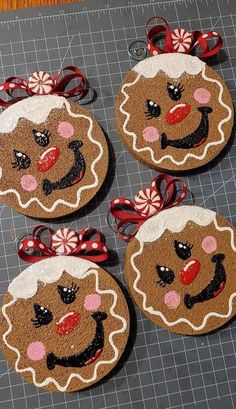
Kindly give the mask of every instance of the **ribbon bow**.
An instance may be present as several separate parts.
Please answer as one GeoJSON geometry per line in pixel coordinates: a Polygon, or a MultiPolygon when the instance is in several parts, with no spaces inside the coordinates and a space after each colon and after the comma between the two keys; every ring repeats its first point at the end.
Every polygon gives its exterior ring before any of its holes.
{"type": "Polygon", "coordinates": [[[182,28],[176,29],[172,32],[168,23],[163,17],[156,16],[149,19],[146,24],[146,33],[149,53],[152,55],[167,53],[179,53],[190,54],[194,51],[199,47],[201,51],[198,55],[199,58],[207,58],[212,56],[219,52],[223,44],[223,41],[221,37],[217,32],[213,31],[209,31],[205,33],[201,33],[200,31],[195,31],[189,32],[182,28]],[[149,30],[148,29],[148,24],[155,19],[160,19],[165,24],[160,24],[156,25],[149,30]],[[163,47],[158,46],[157,42],[164,33],[164,43],[163,47]],[[215,45],[210,46],[209,40],[213,38],[218,40],[215,45]]]}
{"type": "Polygon", "coordinates": [[[88,82],[86,78],[76,66],[67,66],[61,70],[52,78],[48,73],[41,71],[34,72],[27,80],[21,77],[8,77],[4,83],[0,85],[0,91],[5,91],[12,99],[8,101],[0,100],[0,106],[5,108],[20,100],[27,98],[29,96],[55,94],[68,98],[74,96],[82,96],[88,89],[88,82]],[[66,86],[74,79],[79,80],[79,83],[75,86],[65,91],[66,86]],[[15,90],[23,90],[28,95],[15,97],[13,95],[15,90]],[[70,73],[64,74],[64,71],[70,71],[70,73]]]}
{"type": "Polygon", "coordinates": [[[56,231],[53,230],[43,225],[38,225],[33,230],[32,235],[22,238],[19,243],[18,254],[21,259],[27,262],[32,262],[34,263],[47,258],[61,255],[68,256],[77,256],[97,263],[105,261],[108,259],[108,251],[105,242],[104,236],[95,228],[86,228],[77,232],[75,232],[67,228],[62,228],[56,231]],[[46,231],[49,235],[49,245],[42,238],[42,234],[46,231]]]}
{"type": "MultiPolygon", "coordinates": [[[[152,180],[150,187],[141,189],[135,196],[134,201],[121,197],[116,198],[112,200],[109,211],[108,218],[110,214],[115,218],[116,230],[119,237],[126,241],[128,241],[133,238],[141,226],[146,220],[164,210],[177,205],[184,199],[187,193],[187,186],[181,179],[175,178],[171,178],[169,175],[161,174],[152,180]],[[134,233],[129,234],[127,232],[127,228],[131,225],[135,225],[134,233]],[[164,181],[165,185],[163,195],[161,191],[161,186],[164,181]],[[180,191],[177,191],[177,185],[179,182],[182,186],[180,191]]],[[[110,225],[109,220],[108,223],[110,225]]]]}

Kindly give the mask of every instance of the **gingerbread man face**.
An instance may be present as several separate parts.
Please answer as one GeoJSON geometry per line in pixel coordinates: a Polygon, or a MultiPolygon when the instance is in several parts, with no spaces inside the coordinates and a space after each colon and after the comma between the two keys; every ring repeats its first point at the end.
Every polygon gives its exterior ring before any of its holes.
{"type": "Polygon", "coordinates": [[[225,146],[230,136],[233,123],[233,107],[230,95],[222,79],[209,67],[196,57],[174,53],[172,54],[164,54],[149,58],[137,64],[127,75],[117,99],[116,108],[116,118],[119,132],[128,149],[142,161],[154,168],[172,170],[185,170],[195,168],[207,163],[215,157],[225,146]]]}
{"type": "Polygon", "coordinates": [[[157,324],[171,331],[187,334],[205,333],[222,325],[236,312],[233,301],[236,296],[235,273],[233,266],[236,261],[236,248],[234,238],[234,230],[227,221],[212,211],[194,206],[179,206],[162,212],[145,222],[133,240],[128,247],[126,257],[126,275],[133,297],[145,314],[157,324]]]}
{"type": "Polygon", "coordinates": [[[19,102],[4,111],[1,115],[0,137],[1,141],[1,161],[0,198],[10,206],[22,213],[35,217],[56,217],[72,212],[81,207],[89,201],[97,191],[104,179],[107,170],[108,152],[104,135],[95,120],[85,110],[74,103],[70,104],[65,98],[49,95],[29,98],[19,102]]]}
{"type": "Polygon", "coordinates": [[[121,291],[110,275],[94,264],[81,259],[76,261],[74,257],[62,257],[55,259],[45,260],[28,268],[11,283],[2,308],[1,326],[3,331],[3,347],[6,357],[14,368],[19,373],[29,382],[52,391],[69,391],[82,389],[96,382],[108,373],[116,364],[124,349],[128,338],[129,318],[127,306],[121,291]]]}

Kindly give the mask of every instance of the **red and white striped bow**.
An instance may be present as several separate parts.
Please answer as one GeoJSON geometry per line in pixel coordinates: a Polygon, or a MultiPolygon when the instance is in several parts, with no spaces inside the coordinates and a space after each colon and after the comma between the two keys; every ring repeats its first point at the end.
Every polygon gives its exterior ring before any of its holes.
{"type": "Polygon", "coordinates": [[[108,250],[106,245],[104,236],[102,235],[100,231],[94,228],[86,228],[77,232],[75,232],[67,228],[62,228],[56,231],[53,230],[43,225],[38,225],[33,230],[32,235],[22,238],[19,243],[18,254],[22,260],[34,263],[47,258],[61,255],[68,256],[75,256],[99,263],[108,260],[108,250]],[[44,239],[43,241],[42,234],[46,231],[49,236],[49,243],[48,245],[44,239]]]}
{"type": "Polygon", "coordinates": [[[133,201],[123,197],[114,198],[111,202],[108,217],[108,223],[110,227],[109,216],[111,215],[115,218],[116,231],[119,237],[126,241],[128,241],[133,238],[143,223],[148,219],[161,211],[179,204],[185,197],[187,193],[187,185],[181,179],[175,178],[171,178],[169,175],[161,174],[152,180],[150,187],[141,189],[136,195],[133,201]],[[134,230],[130,235],[127,231],[130,225],[134,226],[134,230]],[[161,184],[166,184],[163,193],[161,192],[161,184]],[[181,187],[180,191],[176,190],[179,183],[181,187]]]}
{"type": "Polygon", "coordinates": [[[199,58],[207,58],[217,54],[223,45],[223,41],[219,33],[212,31],[208,31],[205,33],[198,31],[189,32],[182,28],[178,28],[173,31],[171,31],[169,24],[165,18],[158,16],[150,17],[146,24],[146,33],[148,45],[148,50],[151,55],[156,55],[166,53],[179,53],[190,54],[194,52],[199,48],[201,52],[197,54],[199,58]],[[158,24],[154,26],[149,30],[148,27],[152,21],[157,19],[161,20],[165,24],[158,24]],[[164,33],[164,45],[161,47],[157,44],[164,33]],[[210,45],[210,39],[216,39],[217,41],[214,45],[210,45]]]}

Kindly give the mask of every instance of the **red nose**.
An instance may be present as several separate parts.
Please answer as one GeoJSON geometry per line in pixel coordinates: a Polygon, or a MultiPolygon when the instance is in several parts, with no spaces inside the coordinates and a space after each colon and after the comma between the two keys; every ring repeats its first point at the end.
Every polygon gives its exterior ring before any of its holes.
{"type": "Polygon", "coordinates": [[[175,124],[182,121],[183,120],[187,117],[191,109],[191,107],[189,104],[183,103],[179,103],[174,106],[166,113],[165,118],[166,123],[170,125],[175,124]]]}
{"type": "Polygon", "coordinates": [[[182,269],[180,270],[179,275],[180,282],[185,285],[191,284],[192,282],[197,276],[199,272],[201,267],[201,263],[197,260],[193,259],[191,260],[186,262],[182,269]]]}
{"type": "Polygon", "coordinates": [[[60,155],[60,151],[59,148],[55,147],[50,147],[52,148],[47,149],[40,157],[37,163],[36,164],[36,169],[40,172],[45,172],[49,170],[50,168],[54,166],[58,159],[60,155]]]}
{"type": "Polygon", "coordinates": [[[56,332],[59,336],[63,336],[68,334],[72,332],[75,328],[77,328],[80,322],[80,315],[78,312],[72,311],[71,311],[60,319],[58,323],[57,321],[56,328],[56,332]]]}

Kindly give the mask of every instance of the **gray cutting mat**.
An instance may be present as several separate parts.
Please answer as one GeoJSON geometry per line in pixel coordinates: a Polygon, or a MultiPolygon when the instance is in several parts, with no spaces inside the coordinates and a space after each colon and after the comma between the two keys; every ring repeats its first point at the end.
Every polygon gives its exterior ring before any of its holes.
{"type": "MultiPolygon", "coordinates": [[[[147,1],[143,4],[139,1],[127,2],[123,0],[110,3],[96,1],[50,8],[35,9],[0,14],[0,82],[10,75],[27,76],[38,68],[54,73],[62,66],[75,64],[85,72],[92,87],[97,90],[98,99],[87,107],[96,117],[108,134],[115,152],[116,165],[109,171],[106,184],[97,199],[97,203],[89,205],[81,214],[62,220],[63,224],[75,230],[88,225],[98,227],[106,234],[109,247],[118,251],[119,264],[108,268],[124,285],[123,264],[126,244],[116,238],[105,222],[109,201],[116,195],[133,197],[141,185],[147,185],[155,173],[137,162],[122,146],[115,128],[114,117],[114,100],[123,77],[135,62],[129,58],[127,51],[128,43],[137,38],[144,38],[144,22],[150,15],[165,15],[174,27],[180,25],[186,28],[208,30],[213,28],[224,36],[224,47],[228,59],[221,63],[216,59],[215,69],[224,77],[234,99],[236,98],[236,5],[235,0],[195,0],[159,2],[147,1]]],[[[79,393],[55,394],[47,393],[23,382],[8,366],[4,359],[0,360],[0,409],[97,409],[101,408],[142,409],[193,409],[232,409],[236,407],[236,319],[220,330],[208,336],[188,337],[171,334],[157,327],[149,321],[135,308],[131,307],[133,320],[131,341],[123,359],[111,378],[91,389],[79,393]]],[[[218,211],[236,225],[236,201],[234,173],[236,168],[236,146],[234,142],[223,159],[204,171],[186,178],[195,198],[195,203],[218,211]]],[[[30,230],[38,222],[15,213],[3,205],[0,210],[1,219],[0,246],[0,290],[1,296],[6,292],[9,283],[25,266],[16,255],[14,239],[23,233],[30,230]]]]}

